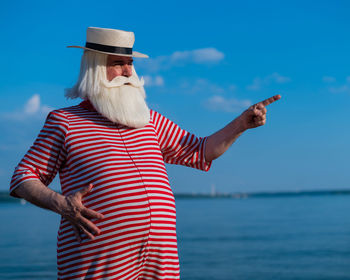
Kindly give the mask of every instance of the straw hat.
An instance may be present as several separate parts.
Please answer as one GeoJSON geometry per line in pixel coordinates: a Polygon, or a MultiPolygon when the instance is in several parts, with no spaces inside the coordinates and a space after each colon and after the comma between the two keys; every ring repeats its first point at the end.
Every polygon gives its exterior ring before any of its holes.
{"type": "Polygon", "coordinates": [[[123,56],[134,57],[148,58],[148,55],[133,51],[132,49],[135,39],[134,33],[115,29],[111,29],[92,27],[88,27],[87,32],[87,37],[85,47],[79,46],[67,46],[70,48],[80,48],[91,51],[107,54],[123,56]]]}

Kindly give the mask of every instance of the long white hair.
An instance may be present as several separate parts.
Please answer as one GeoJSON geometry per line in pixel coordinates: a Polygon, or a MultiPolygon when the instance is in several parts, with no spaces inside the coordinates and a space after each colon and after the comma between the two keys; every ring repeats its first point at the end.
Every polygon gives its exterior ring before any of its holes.
{"type": "Polygon", "coordinates": [[[133,66],[132,69],[132,76],[128,77],[120,76],[116,77],[111,81],[107,80],[106,66],[107,62],[107,55],[95,52],[85,51],[82,57],[79,77],[77,83],[71,88],[65,90],[65,97],[73,99],[79,97],[86,100],[89,100],[94,107],[99,113],[113,122],[136,128],[142,127],[149,122],[149,110],[145,100],[144,81],[139,79],[133,66]]]}
{"type": "Polygon", "coordinates": [[[106,73],[107,55],[95,52],[89,51],[84,51],[81,61],[80,70],[78,80],[74,86],[65,90],[65,96],[68,98],[74,99],[79,97],[83,99],[88,99],[89,93],[94,92],[98,92],[100,88],[100,82],[106,78],[106,73]]]}

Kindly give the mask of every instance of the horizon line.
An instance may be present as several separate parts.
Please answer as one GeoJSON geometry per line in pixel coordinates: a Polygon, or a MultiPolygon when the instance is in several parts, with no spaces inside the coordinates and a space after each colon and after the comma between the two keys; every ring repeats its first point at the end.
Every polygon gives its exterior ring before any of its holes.
{"type": "MultiPolygon", "coordinates": [[[[350,195],[350,189],[339,189],[333,190],[328,189],[324,190],[297,190],[275,191],[266,191],[244,192],[227,192],[223,193],[219,192],[209,193],[195,193],[197,192],[174,193],[175,198],[229,198],[238,199],[255,198],[278,197],[308,196],[314,196],[337,195],[350,195]]],[[[20,199],[10,196],[8,191],[0,190],[0,202],[19,202],[25,205],[26,201],[20,198],[20,199]]]]}

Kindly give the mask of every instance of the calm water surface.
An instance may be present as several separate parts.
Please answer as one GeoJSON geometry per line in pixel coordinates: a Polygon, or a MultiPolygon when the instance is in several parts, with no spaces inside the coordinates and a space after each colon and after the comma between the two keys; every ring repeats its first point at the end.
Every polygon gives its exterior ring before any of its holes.
{"type": "MultiPolygon", "coordinates": [[[[183,280],[223,279],[350,279],[350,195],[330,195],[328,196],[302,196],[238,199],[220,198],[180,199],[176,199],[178,241],[181,270],[181,276],[183,280]]],[[[23,205],[15,203],[0,203],[0,216],[2,223],[0,234],[0,279],[56,279],[56,235],[59,219],[56,214],[27,204],[23,205]]]]}

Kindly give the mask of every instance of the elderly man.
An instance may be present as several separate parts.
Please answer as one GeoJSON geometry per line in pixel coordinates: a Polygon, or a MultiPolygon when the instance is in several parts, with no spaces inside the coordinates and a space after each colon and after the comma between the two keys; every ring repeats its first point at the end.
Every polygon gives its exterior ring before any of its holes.
{"type": "Polygon", "coordinates": [[[266,106],[279,99],[279,94],[252,106],[221,130],[208,137],[199,138],[185,131],[157,112],[149,109],[145,101],[143,81],[138,78],[133,65],[133,57],[148,57],[132,50],[134,39],[134,33],[119,30],[96,28],[88,28],[85,49],[82,59],[79,79],[75,86],[66,92],[67,97],[84,99],[79,105],[52,111],[48,116],[44,126],[35,142],[16,168],[11,183],[11,195],[21,197],[38,206],[58,213],[61,217],[57,246],[58,279],[179,279],[179,267],[176,237],[176,216],[174,198],[169,184],[164,162],[183,165],[208,171],[212,160],[221,156],[245,130],[264,125],[266,120],[266,106]],[[59,171],[62,193],[57,193],[47,187],[59,171]]]}

